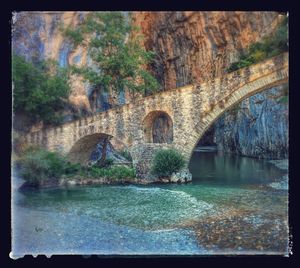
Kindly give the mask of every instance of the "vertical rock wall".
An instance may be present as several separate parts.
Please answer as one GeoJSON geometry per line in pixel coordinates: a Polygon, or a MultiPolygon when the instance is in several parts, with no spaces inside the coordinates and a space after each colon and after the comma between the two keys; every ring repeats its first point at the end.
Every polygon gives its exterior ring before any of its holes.
{"type": "Polygon", "coordinates": [[[288,158],[288,114],[287,91],[287,84],[279,87],[269,89],[262,93],[253,96],[243,101],[236,107],[230,111],[225,113],[216,123],[214,127],[215,131],[215,140],[219,149],[230,153],[234,153],[247,156],[261,158],[277,159],[288,158]]]}
{"type": "Polygon", "coordinates": [[[155,51],[157,55],[155,63],[149,67],[155,74],[161,85],[163,90],[167,90],[173,88],[189,84],[195,81],[202,82],[224,74],[227,68],[232,62],[236,61],[240,53],[247,48],[250,44],[259,40],[273,31],[282,17],[276,12],[185,12],[181,11],[179,12],[140,12],[134,13],[134,18],[136,25],[140,27],[145,39],[144,44],[146,48],[155,51]]]}

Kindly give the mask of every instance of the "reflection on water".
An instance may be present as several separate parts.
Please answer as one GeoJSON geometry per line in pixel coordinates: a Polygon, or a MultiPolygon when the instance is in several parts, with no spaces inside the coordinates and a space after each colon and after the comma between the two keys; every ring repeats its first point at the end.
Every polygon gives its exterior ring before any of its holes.
{"type": "Polygon", "coordinates": [[[282,176],[285,172],[280,170],[266,160],[262,160],[253,158],[239,156],[231,154],[224,154],[221,152],[208,152],[204,153],[198,152],[194,152],[190,164],[189,168],[193,176],[193,184],[204,183],[221,184],[225,185],[240,184],[252,184],[272,182],[282,176]]]}

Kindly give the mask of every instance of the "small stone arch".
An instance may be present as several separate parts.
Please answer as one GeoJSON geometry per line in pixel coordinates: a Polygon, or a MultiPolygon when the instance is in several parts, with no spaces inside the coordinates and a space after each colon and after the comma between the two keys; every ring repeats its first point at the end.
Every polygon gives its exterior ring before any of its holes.
{"type": "Polygon", "coordinates": [[[172,143],[173,141],[173,121],[169,114],[164,111],[152,111],[145,117],[143,121],[144,141],[147,143],[172,143]]]}
{"type": "Polygon", "coordinates": [[[81,165],[87,165],[90,157],[93,151],[98,143],[105,138],[108,138],[109,141],[112,137],[113,136],[103,133],[94,133],[96,134],[87,135],[79,139],[72,147],[68,154],[68,158],[71,162],[83,164],[81,165]]]}

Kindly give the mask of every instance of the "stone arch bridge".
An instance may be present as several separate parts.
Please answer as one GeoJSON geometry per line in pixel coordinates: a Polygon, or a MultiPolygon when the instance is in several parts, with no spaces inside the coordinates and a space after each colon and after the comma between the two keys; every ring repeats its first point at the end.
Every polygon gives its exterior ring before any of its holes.
{"type": "Polygon", "coordinates": [[[188,165],[193,151],[198,142],[207,129],[226,111],[246,98],[268,88],[288,82],[288,53],[284,53],[246,68],[241,69],[210,81],[198,85],[194,84],[155,94],[115,108],[52,128],[48,128],[27,134],[25,138],[27,143],[39,145],[51,151],[57,151],[68,155],[69,159],[74,162],[86,163],[91,153],[103,135],[108,135],[111,139],[112,144],[117,147],[124,146],[128,148],[133,158],[133,163],[137,170],[137,174],[142,177],[146,175],[149,170],[149,164],[152,160],[153,154],[157,149],[174,147],[180,151],[184,156],[188,165]],[[166,118],[171,132],[167,142],[154,140],[153,123],[155,119],[160,117],[166,118]]]}

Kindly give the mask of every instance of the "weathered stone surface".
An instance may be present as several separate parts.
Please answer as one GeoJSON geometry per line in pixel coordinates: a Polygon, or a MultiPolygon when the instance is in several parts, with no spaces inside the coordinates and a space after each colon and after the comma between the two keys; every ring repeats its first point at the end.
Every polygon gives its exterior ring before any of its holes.
{"type": "Polygon", "coordinates": [[[253,96],[243,101],[232,110],[225,113],[217,122],[215,126],[214,138],[219,150],[226,152],[247,156],[261,158],[277,159],[288,158],[288,103],[284,99],[287,95],[287,85],[275,87],[253,96]]]}
{"type": "Polygon", "coordinates": [[[243,51],[252,43],[261,40],[262,37],[271,33],[275,28],[280,19],[279,13],[275,12],[202,12],[194,11],[190,12],[182,11],[176,12],[138,12],[134,13],[135,24],[140,27],[145,38],[144,42],[144,46],[148,49],[155,51],[158,55],[154,64],[149,67],[153,72],[165,90],[186,85],[196,81],[203,82],[224,75],[227,67],[233,62],[237,60],[239,55],[243,51]]]}
{"type": "Polygon", "coordinates": [[[165,114],[162,114],[154,119],[152,128],[153,140],[154,143],[171,143],[173,140],[173,124],[171,118],[165,114]]]}
{"type": "Polygon", "coordinates": [[[288,53],[281,55],[251,66],[201,84],[197,86],[192,85],[163,92],[144,98],[139,99],[134,102],[95,115],[71,122],[66,123],[60,126],[30,133],[25,136],[27,143],[38,144],[50,150],[64,153],[74,160],[84,163],[103,134],[113,137],[111,141],[121,144],[130,149],[133,160],[139,174],[148,173],[154,151],[158,149],[174,147],[182,153],[188,163],[194,149],[201,137],[212,124],[226,111],[246,98],[264,90],[288,82],[288,53]],[[161,112],[168,114],[173,123],[173,143],[149,143],[147,128],[152,127],[156,117],[161,112]],[[211,88],[215,88],[212,93],[211,88]]]}

